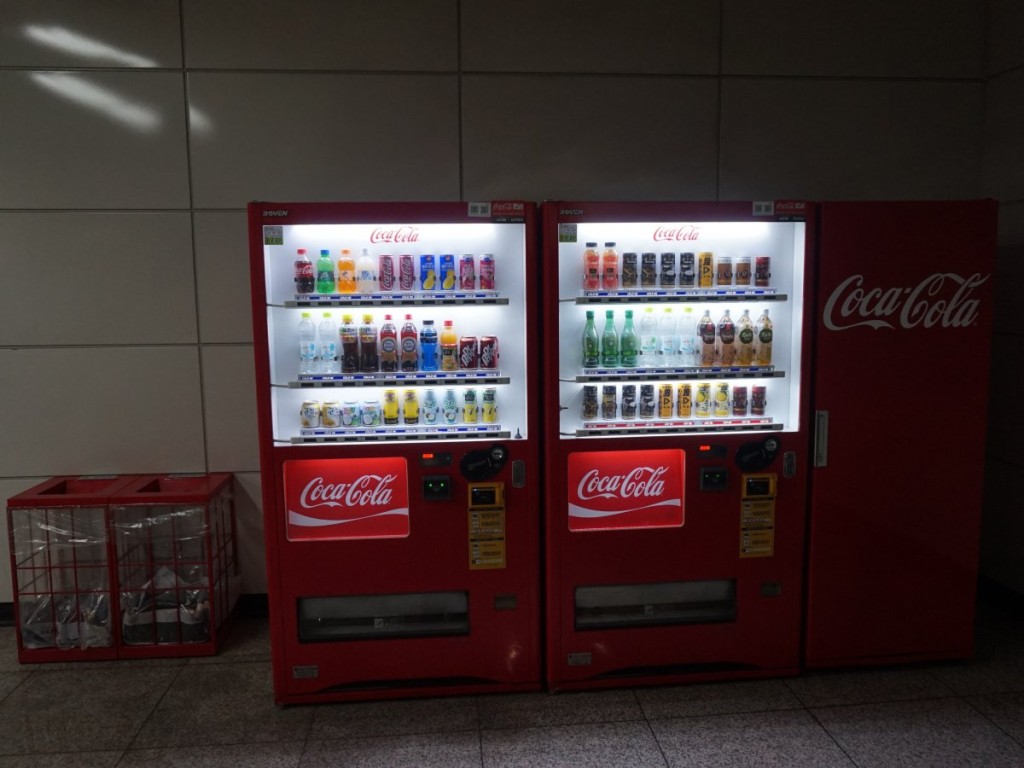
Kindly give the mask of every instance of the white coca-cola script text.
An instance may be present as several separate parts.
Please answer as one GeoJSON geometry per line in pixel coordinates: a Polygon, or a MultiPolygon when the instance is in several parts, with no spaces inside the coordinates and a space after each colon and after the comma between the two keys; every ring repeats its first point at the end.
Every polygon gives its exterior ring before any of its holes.
{"type": "Polygon", "coordinates": [[[579,500],[587,500],[595,498],[618,498],[627,499],[660,497],[665,491],[665,482],[661,479],[668,471],[668,467],[652,467],[640,466],[620,475],[602,475],[598,469],[591,469],[582,476],[578,485],[577,492],[579,500]]]}
{"type": "Polygon", "coordinates": [[[655,230],[653,237],[654,241],[695,241],[699,239],[699,227],[691,224],[686,224],[672,227],[660,226],[655,230]]]}
{"type": "Polygon", "coordinates": [[[418,242],[419,234],[417,227],[405,226],[391,228],[383,228],[379,227],[374,229],[371,234],[370,239],[371,243],[397,243],[418,242]]]}
{"type": "Polygon", "coordinates": [[[398,476],[394,474],[382,475],[366,474],[351,482],[333,483],[325,482],[324,477],[314,477],[303,490],[299,500],[302,507],[309,509],[321,506],[348,507],[388,506],[392,499],[392,485],[398,476]]]}

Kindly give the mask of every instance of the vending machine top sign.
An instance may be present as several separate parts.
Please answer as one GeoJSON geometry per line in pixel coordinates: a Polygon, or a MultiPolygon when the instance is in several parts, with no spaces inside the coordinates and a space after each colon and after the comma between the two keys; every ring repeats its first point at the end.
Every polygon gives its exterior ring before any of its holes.
{"type": "Polygon", "coordinates": [[[806,204],[796,201],[704,205],[672,204],[557,203],[558,278],[560,433],[562,439],[710,432],[792,432],[799,431],[806,204]]]}

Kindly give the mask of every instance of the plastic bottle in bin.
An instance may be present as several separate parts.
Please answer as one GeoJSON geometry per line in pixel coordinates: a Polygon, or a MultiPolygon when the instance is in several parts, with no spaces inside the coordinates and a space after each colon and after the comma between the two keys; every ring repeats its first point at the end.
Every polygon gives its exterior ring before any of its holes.
{"type": "Polygon", "coordinates": [[[317,338],[317,330],[312,321],[310,313],[303,312],[298,326],[299,346],[299,374],[314,374],[318,372],[319,358],[319,352],[317,338]]]}

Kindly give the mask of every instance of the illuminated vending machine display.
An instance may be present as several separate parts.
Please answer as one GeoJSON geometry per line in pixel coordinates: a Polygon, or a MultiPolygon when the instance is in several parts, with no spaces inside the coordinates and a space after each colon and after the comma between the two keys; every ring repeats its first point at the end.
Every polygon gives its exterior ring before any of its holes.
{"type": "Polygon", "coordinates": [[[547,679],[553,689],[794,673],[798,669],[806,492],[808,353],[804,295],[810,278],[808,248],[813,239],[806,203],[624,203],[550,202],[543,205],[544,328],[552,328],[545,349],[547,679]]]}
{"type": "Polygon", "coordinates": [[[504,201],[481,203],[251,203],[249,211],[255,358],[275,696],[278,703],[535,689],[540,686],[539,615],[539,487],[536,365],[530,357],[537,334],[535,314],[535,205],[504,201]]]}

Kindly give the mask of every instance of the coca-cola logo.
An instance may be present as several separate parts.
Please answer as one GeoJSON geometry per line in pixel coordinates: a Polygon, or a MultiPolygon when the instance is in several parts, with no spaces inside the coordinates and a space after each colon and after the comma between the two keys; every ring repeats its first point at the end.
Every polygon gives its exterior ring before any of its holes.
{"type": "Polygon", "coordinates": [[[313,477],[300,494],[299,503],[303,508],[312,509],[322,506],[355,508],[362,507],[387,506],[391,504],[393,494],[392,485],[397,478],[394,474],[382,475],[366,474],[351,482],[331,483],[325,481],[323,477],[313,477]]]}
{"type": "Polygon", "coordinates": [[[632,528],[677,527],[683,525],[683,500],[684,452],[678,449],[664,449],[617,452],[587,452],[569,454],[569,530],[602,530],[632,528]]]}
{"type": "Polygon", "coordinates": [[[406,225],[396,227],[388,228],[379,227],[374,229],[370,236],[370,243],[402,243],[417,242],[419,237],[418,228],[406,225]]]}
{"type": "Polygon", "coordinates": [[[590,500],[596,498],[611,498],[631,499],[659,497],[664,494],[665,484],[661,478],[668,472],[668,467],[637,467],[624,474],[612,475],[602,475],[598,469],[593,469],[583,475],[577,487],[577,497],[582,500],[590,500]]]}
{"type": "Polygon", "coordinates": [[[970,298],[973,291],[988,280],[990,275],[982,276],[979,272],[967,277],[952,273],[935,273],[924,278],[914,287],[864,288],[865,277],[860,274],[852,275],[836,286],[826,303],[823,314],[824,326],[830,330],[839,331],[865,326],[875,329],[901,327],[908,330],[917,327],[963,328],[972,325],[978,317],[980,302],[977,298],[970,298]]]}
{"type": "Polygon", "coordinates": [[[662,241],[695,241],[699,239],[700,227],[690,224],[675,226],[658,226],[654,232],[653,240],[657,242],[662,241]]]}

